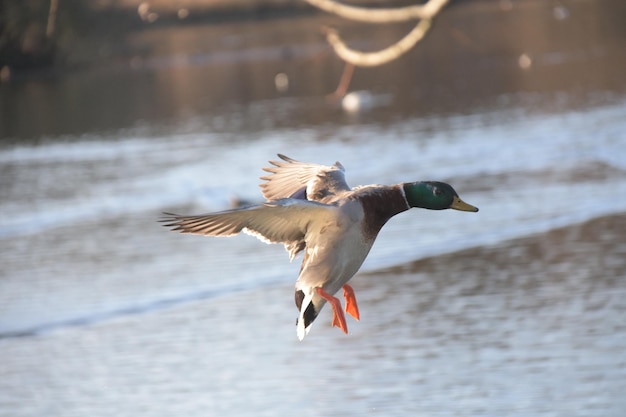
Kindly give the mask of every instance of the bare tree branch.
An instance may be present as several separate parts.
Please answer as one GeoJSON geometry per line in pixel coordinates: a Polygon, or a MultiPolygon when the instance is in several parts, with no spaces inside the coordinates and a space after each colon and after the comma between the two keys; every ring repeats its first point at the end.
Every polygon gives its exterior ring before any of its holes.
{"type": "Polygon", "coordinates": [[[355,67],[352,63],[346,62],[338,85],[335,91],[326,97],[331,101],[335,101],[345,96],[351,82],[355,67]]]}
{"type": "Polygon", "coordinates": [[[442,8],[447,4],[449,0],[430,0],[424,4],[392,9],[386,8],[371,9],[346,5],[335,2],[331,0],[304,0],[314,6],[325,11],[347,19],[371,23],[386,23],[399,22],[418,19],[429,19],[437,15],[442,8]]]}
{"type": "Polygon", "coordinates": [[[381,65],[391,61],[402,55],[410,49],[421,40],[431,27],[431,19],[422,19],[406,36],[396,43],[382,50],[370,53],[357,51],[349,48],[340,38],[336,31],[331,28],[325,28],[326,38],[329,43],[340,58],[356,66],[369,67],[381,65]]]}
{"type": "Polygon", "coordinates": [[[382,50],[374,52],[363,52],[350,49],[340,37],[336,30],[331,28],[323,28],[327,40],[339,57],[347,63],[336,91],[329,97],[336,98],[345,95],[353,74],[354,66],[371,67],[385,64],[401,56],[422,40],[430,28],[433,19],[450,0],[428,0],[425,4],[396,8],[367,8],[351,6],[339,3],[334,0],[304,0],[313,6],[328,12],[347,19],[370,23],[392,23],[419,19],[419,23],[404,37],[394,44],[382,50]]]}
{"type": "Polygon", "coordinates": [[[50,5],[49,9],[47,25],[46,30],[46,36],[49,38],[53,36],[55,31],[56,20],[58,7],[58,0],[50,0],[50,5]]]}

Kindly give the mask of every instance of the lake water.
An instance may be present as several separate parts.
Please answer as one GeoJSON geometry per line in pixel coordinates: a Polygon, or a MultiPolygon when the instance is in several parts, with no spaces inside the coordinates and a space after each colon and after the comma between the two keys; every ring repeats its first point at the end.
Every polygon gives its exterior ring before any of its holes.
{"type": "MultiPolygon", "coordinates": [[[[459,81],[463,74],[448,74],[445,89],[410,87],[413,61],[393,64],[382,74],[403,73],[398,82],[371,72],[354,80],[359,89],[371,84],[376,106],[358,114],[347,114],[311,89],[303,75],[292,94],[277,94],[272,84],[246,99],[236,95],[219,104],[216,85],[172,87],[173,82],[249,68],[275,75],[283,60],[242,64],[245,47],[229,62],[178,65],[177,60],[151,61],[140,71],[109,70],[44,83],[30,80],[3,87],[3,120],[19,110],[21,116],[3,127],[0,166],[0,416],[156,416],[187,415],[271,416],[392,415],[455,416],[623,416],[626,411],[626,221],[626,84],[617,75],[625,54],[605,41],[601,55],[589,54],[596,46],[584,44],[553,62],[544,57],[530,74],[500,55],[497,66],[485,66],[485,57],[466,69],[471,75],[492,68],[475,81],[478,86],[516,74],[527,86],[505,84],[483,94],[459,81]],[[329,309],[324,310],[303,342],[296,340],[293,286],[301,259],[290,263],[281,245],[266,245],[249,236],[225,239],[173,234],[156,222],[161,212],[198,213],[226,209],[235,201],[261,201],[258,176],[277,152],[305,161],[329,164],[342,161],[350,185],[434,179],[451,182],[464,200],[480,208],[479,214],[412,210],[394,218],[384,228],[354,284],[361,306],[362,322],[348,321],[349,336],[331,327],[329,309]],[[33,126],[25,122],[31,106],[50,110],[54,117],[37,112],[33,126]],[[81,110],[74,100],[102,95],[105,108],[88,101],[81,110]],[[547,81],[557,72],[572,68],[569,81],[547,81]],[[23,107],[7,109],[7,94],[23,107]],[[581,75],[586,70],[605,76],[590,80],[581,75]],[[440,96],[431,109],[421,101],[440,96]]],[[[445,28],[470,11],[459,9],[440,25],[445,28]]],[[[144,36],[171,39],[171,28],[144,36]]],[[[299,58],[304,62],[324,47],[321,43],[299,58]]],[[[329,80],[316,86],[327,93],[335,87],[329,80]]],[[[265,22],[261,34],[279,29],[265,22]]],[[[246,33],[230,41],[245,45],[246,33]]],[[[254,24],[243,25],[253,34],[254,24]]]]}

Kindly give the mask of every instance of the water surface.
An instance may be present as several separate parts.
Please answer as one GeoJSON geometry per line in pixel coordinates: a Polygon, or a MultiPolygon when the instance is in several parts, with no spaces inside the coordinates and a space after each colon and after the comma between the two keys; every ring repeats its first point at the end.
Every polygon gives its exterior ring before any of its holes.
{"type": "MultiPolygon", "coordinates": [[[[295,61],[245,59],[253,31],[221,36],[243,51],[214,61],[170,59],[164,51],[130,71],[94,72],[51,82],[25,82],[3,87],[3,138],[0,151],[0,416],[268,415],[579,416],[622,416],[626,407],[621,394],[626,388],[626,246],[626,99],[623,81],[623,49],[604,31],[586,33],[590,43],[565,43],[559,56],[548,54],[553,41],[523,44],[509,51],[465,49],[458,62],[475,62],[462,72],[416,57],[377,72],[362,72],[354,81],[357,88],[367,88],[381,104],[359,114],[347,114],[323,97],[335,84],[309,76],[332,62],[328,55],[288,95],[276,92],[272,83],[276,71],[288,71],[295,61]],[[479,213],[412,210],[388,222],[354,283],[361,306],[362,322],[349,321],[349,336],[331,328],[329,311],[324,310],[303,343],[296,340],[293,289],[300,259],[290,264],[283,248],[245,236],[223,240],[171,233],[157,223],[160,212],[200,213],[228,208],[235,201],[261,201],[258,176],[278,151],[303,161],[331,164],[341,160],[351,185],[432,179],[450,182],[465,200],[481,208],[479,213]],[[198,83],[202,76],[213,81],[217,70],[234,83],[245,73],[259,76],[224,102],[216,91],[231,92],[232,84],[198,83]],[[517,67],[518,50],[545,45],[531,72],[517,67]],[[14,97],[16,119],[7,116],[7,97],[14,97]],[[43,109],[29,126],[27,108],[43,109]],[[79,106],[85,96],[102,101],[79,106]]],[[[456,8],[439,25],[450,36],[469,9],[456,8]]],[[[317,40],[298,58],[305,62],[325,47],[317,40]]],[[[145,36],[190,38],[190,32],[168,31],[145,36]]],[[[256,33],[271,34],[289,29],[268,23],[256,33]]],[[[609,28],[613,18],[596,11],[592,16],[609,28]]],[[[571,19],[581,19],[579,2],[571,2],[571,19]]],[[[498,14],[498,10],[479,8],[471,13],[498,14]]],[[[573,31],[576,25],[567,19],[559,23],[573,31]]],[[[437,48],[424,47],[435,58],[437,48]]]]}

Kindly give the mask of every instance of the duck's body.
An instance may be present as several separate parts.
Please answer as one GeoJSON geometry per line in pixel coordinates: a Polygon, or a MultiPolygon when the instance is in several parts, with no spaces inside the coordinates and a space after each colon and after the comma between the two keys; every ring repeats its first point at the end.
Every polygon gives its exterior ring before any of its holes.
{"type": "MultiPolygon", "coordinates": [[[[305,256],[300,274],[296,283],[296,304],[300,311],[298,322],[298,336],[302,339],[324,304],[329,300],[327,294],[332,295],[347,284],[359,269],[366,258],[382,226],[394,215],[409,209],[400,186],[370,186],[339,194],[330,204],[337,208],[334,212],[320,228],[313,226],[319,232],[312,234],[311,239],[306,243],[305,256]],[[326,294],[319,294],[320,287],[326,294]],[[371,208],[366,212],[365,207],[371,208]]],[[[359,319],[359,312],[351,288],[347,287],[346,299],[349,307],[346,309],[354,318],[359,319]]],[[[337,314],[334,324],[346,331],[347,329],[340,314],[337,314]]]]}
{"type": "Polygon", "coordinates": [[[256,236],[267,243],[283,243],[291,258],[304,249],[305,255],[295,289],[295,301],[300,313],[297,322],[297,334],[300,339],[304,337],[326,301],[330,302],[333,309],[333,323],[347,333],[347,327],[340,303],[333,295],[343,287],[346,300],[346,311],[358,320],[359,314],[353,290],[347,283],[356,273],[367,256],[381,228],[391,217],[412,207],[421,207],[435,209],[453,208],[466,211],[479,210],[463,202],[448,184],[433,182],[406,183],[389,186],[373,185],[351,189],[345,181],[343,166],[338,162],[332,166],[302,163],[278,154],[284,162],[270,161],[275,167],[263,169],[273,175],[264,176],[261,188],[268,201],[260,205],[197,216],[168,215],[167,224],[182,232],[215,236],[231,236],[243,231],[256,236]]]}

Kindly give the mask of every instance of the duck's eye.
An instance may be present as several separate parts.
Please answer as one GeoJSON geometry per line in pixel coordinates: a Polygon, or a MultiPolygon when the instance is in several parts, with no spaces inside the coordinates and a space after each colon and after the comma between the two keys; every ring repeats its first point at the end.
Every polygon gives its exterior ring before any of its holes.
{"type": "Polygon", "coordinates": [[[433,190],[433,194],[437,196],[439,196],[443,194],[443,190],[439,189],[441,188],[434,187],[433,190]]]}

